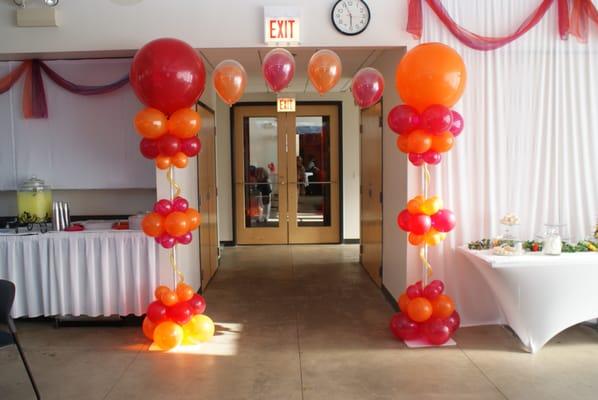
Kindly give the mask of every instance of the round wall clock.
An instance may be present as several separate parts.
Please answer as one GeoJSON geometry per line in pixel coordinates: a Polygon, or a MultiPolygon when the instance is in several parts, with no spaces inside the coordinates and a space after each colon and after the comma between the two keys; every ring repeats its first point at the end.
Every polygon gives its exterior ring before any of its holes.
{"type": "Polygon", "coordinates": [[[343,34],[352,36],[362,33],[367,27],[371,18],[370,10],[367,4],[362,0],[339,0],[333,5],[331,16],[333,24],[338,31],[343,34]]]}

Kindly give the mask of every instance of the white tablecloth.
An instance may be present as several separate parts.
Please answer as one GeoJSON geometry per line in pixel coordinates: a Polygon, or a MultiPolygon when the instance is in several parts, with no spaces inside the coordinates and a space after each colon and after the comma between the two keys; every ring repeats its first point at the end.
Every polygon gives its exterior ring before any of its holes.
{"type": "Polygon", "coordinates": [[[545,256],[538,252],[520,256],[492,256],[489,251],[473,251],[461,246],[458,250],[463,253],[481,273],[491,289],[505,321],[518,336],[527,350],[531,352],[536,352],[555,335],[572,325],[598,317],[598,253],[564,253],[559,256],[545,256]]]}
{"type": "Polygon", "coordinates": [[[153,289],[158,285],[159,275],[156,242],[139,231],[100,231],[96,232],[53,232],[28,236],[0,236],[0,278],[12,281],[16,284],[16,296],[12,311],[12,317],[28,317],[66,315],[80,316],[142,315],[153,298],[153,289]]]}

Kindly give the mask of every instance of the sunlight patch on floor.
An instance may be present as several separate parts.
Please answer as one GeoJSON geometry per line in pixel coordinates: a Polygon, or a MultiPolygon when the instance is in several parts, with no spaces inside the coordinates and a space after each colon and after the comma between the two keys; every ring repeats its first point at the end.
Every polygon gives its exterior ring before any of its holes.
{"type": "MultiPolygon", "coordinates": [[[[209,355],[216,356],[234,356],[238,354],[238,342],[244,325],[237,323],[227,323],[215,322],[216,330],[214,337],[208,342],[196,345],[188,344],[184,344],[164,353],[185,354],[209,355]]],[[[149,352],[165,352],[153,343],[149,347],[149,352]]]]}

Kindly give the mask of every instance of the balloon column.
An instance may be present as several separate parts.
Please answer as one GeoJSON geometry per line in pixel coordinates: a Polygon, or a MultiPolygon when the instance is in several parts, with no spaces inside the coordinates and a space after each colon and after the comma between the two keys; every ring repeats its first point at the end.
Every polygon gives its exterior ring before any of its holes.
{"type": "Polygon", "coordinates": [[[184,282],[184,277],[176,263],[176,246],[189,244],[193,240],[192,232],[200,225],[200,215],[181,194],[181,189],[174,179],[174,167],[185,168],[189,157],[197,156],[202,146],[197,136],[201,122],[199,114],[191,108],[202,95],[205,85],[205,68],[197,52],[184,42],[176,39],[162,38],[147,43],[135,55],[130,72],[130,82],[137,96],[147,107],[136,115],[134,122],[137,131],[143,138],[140,144],[140,151],[144,157],[155,160],[156,167],[167,171],[167,178],[171,186],[171,199],[160,199],[155,203],[153,212],[146,215],[142,222],[143,231],[164,247],[170,250],[170,260],[178,283],[175,290],[160,285],[155,291],[156,300],[148,306],[147,315],[143,322],[143,333],[163,350],[169,350],[181,344],[184,338],[190,344],[209,340],[214,334],[214,323],[206,316],[202,315],[205,309],[205,300],[184,282]]]}
{"type": "Polygon", "coordinates": [[[412,246],[421,246],[419,252],[423,270],[423,279],[412,285],[397,300],[401,311],[393,316],[390,323],[390,329],[397,338],[404,340],[423,339],[434,346],[447,342],[460,325],[460,317],[451,298],[444,293],[445,285],[441,280],[434,280],[428,284],[428,279],[432,274],[432,268],[428,260],[428,247],[438,245],[456,225],[456,218],[453,212],[445,208],[439,196],[428,196],[430,180],[427,164],[437,165],[442,161],[442,153],[448,152],[453,147],[455,139],[463,130],[463,117],[451,108],[459,99],[464,91],[466,80],[466,71],[463,61],[457,52],[445,45],[438,43],[425,43],[408,51],[396,68],[396,89],[405,103],[395,107],[388,113],[388,125],[398,135],[397,146],[400,151],[409,154],[408,158],[413,165],[422,167],[423,183],[423,193],[409,200],[407,207],[398,214],[397,223],[402,230],[409,232],[408,241],[412,246]]]}

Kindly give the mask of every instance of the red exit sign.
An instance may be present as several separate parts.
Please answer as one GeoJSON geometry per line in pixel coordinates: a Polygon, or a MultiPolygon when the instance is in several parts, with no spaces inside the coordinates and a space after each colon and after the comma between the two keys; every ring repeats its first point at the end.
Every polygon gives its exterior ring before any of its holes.
{"type": "Polygon", "coordinates": [[[299,10],[295,7],[279,7],[274,6],[270,7],[265,7],[265,43],[270,44],[298,44],[300,41],[300,23],[299,10]]]}

